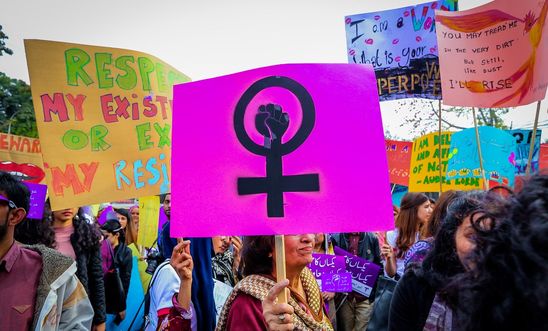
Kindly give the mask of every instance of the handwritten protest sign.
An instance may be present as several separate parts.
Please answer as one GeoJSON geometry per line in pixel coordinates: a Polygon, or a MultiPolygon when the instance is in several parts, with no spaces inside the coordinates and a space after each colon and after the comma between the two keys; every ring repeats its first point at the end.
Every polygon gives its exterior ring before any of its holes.
{"type": "Polygon", "coordinates": [[[47,191],[47,186],[42,184],[38,184],[29,182],[23,182],[28,188],[30,192],[30,197],[29,210],[26,217],[32,219],[42,219],[43,215],[46,197],[47,191]]]}
{"type": "Polygon", "coordinates": [[[381,267],[368,260],[358,257],[338,247],[334,247],[334,251],[336,255],[344,256],[346,260],[346,265],[347,269],[352,275],[352,286],[354,291],[363,295],[369,297],[381,270],[381,267]]]}
{"type": "Polygon", "coordinates": [[[149,247],[153,246],[153,242],[158,236],[158,226],[160,206],[160,201],[158,196],[139,197],[139,226],[137,244],[145,247],[149,247]]]}
{"type": "Polygon", "coordinates": [[[53,210],[95,203],[156,194],[168,191],[170,182],[170,161],[172,101],[172,84],[187,81],[187,77],[159,59],[143,53],[129,50],[37,40],[26,40],[25,44],[34,106],[41,143],[47,182],[50,189],[51,202],[53,210]]]}
{"type": "Polygon", "coordinates": [[[390,179],[390,183],[408,186],[409,180],[409,172],[411,160],[412,146],[412,142],[408,142],[391,140],[386,140],[386,150],[390,179]]]}
{"type": "Polygon", "coordinates": [[[321,286],[322,292],[352,292],[353,288],[353,282],[352,273],[346,271],[339,273],[323,274],[321,278],[321,286]]]}
{"type": "Polygon", "coordinates": [[[342,273],[346,271],[345,261],[344,257],[333,255],[323,254],[319,254],[313,253],[313,261],[308,266],[312,272],[319,284],[323,291],[323,286],[324,284],[322,278],[324,275],[333,274],[333,273],[338,274],[342,273]]]}
{"type": "Polygon", "coordinates": [[[452,132],[442,132],[440,141],[438,132],[434,132],[417,138],[413,143],[413,150],[410,169],[409,188],[409,192],[439,192],[440,188],[440,180],[442,181],[442,191],[451,190],[469,190],[482,189],[483,185],[481,180],[477,178],[458,178],[451,180],[446,180],[447,165],[449,157],[452,132]],[[441,160],[442,178],[440,179],[440,168],[439,159],[440,153],[439,149],[441,143],[441,160]]]}
{"type": "Polygon", "coordinates": [[[40,145],[40,141],[38,139],[2,133],[0,133],[0,171],[7,172],[26,182],[35,183],[45,183],[45,175],[40,145]]]}
{"type": "Polygon", "coordinates": [[[470,10],[455,12],[436,12],[437,34],[439,49],[443,96],[444,104],[451,105],[487,107],[510,107],[528,104],[544,98],[548,84],[548,44],[546,18],[548,7],[548,1],[526,0],[521,1],[507,0],[497,0],[470,10]]]}
{"type": "Polygon", "coordinates": [[[173,173],[171,235],[175,237],[208,237],[218,235],[252,235],[373,231],[391,228],[392,214],[384,138],[373,70],[371,66],[342,64],[289,64],[262,68],[207,80],[177,85],[174,89],[173,150],[172,163],[177,165],[177,171],[173,173]],[[367,131],[367,140],[362,138],[367,131]]]}
{"type": "MultiPolygon", "coordinates": [[[[510,134],[515,137],[517,145],[515,160],[515,175],[525,175],[527,167],[530,148],[531,141],[533,134],[533,130],[513,129],[515,130],[505,130],[510,134]]],[[[538,172],[539,168],[539,162],[541,142],[542,130],[538,129],[536,132],[535,142],[534,147],[531,164],[531,174],[538,172]]]]}
{"type": "Polygon", "coordinates": [[[540,152],[539,165],[539,169],[547,169],[548,167],[548,143],[546,143],[541,145],[540,152]]]}
{"type": "Polygon", "coordinates": [[[345,21],[349,63],[364,63],[373,65],[376,73],[378,93],[381,101],[413,97],[436,99],[441,99],[441,90],[434,16],[436,9],[449,10],[456,10],[458,0],[441,0],[413,6],[384,11],[346,16],[345,21]]]}
{"type": "MultiPolygon", "coordinates": [[[[487,180],[497,182],[504,185],[512,187],[514,183],[516,144],[515,138],[503,130],[487,126],[483,126],[478,128],[482,153],[483,165],[485,175],[487,180]]],[[[479,180],[484,180],[481,171],[476,136],[475,128],[469,128],[452,134],[447,171],[447,180],[453,180],[471,178],[475,178],[479,180]]]]}

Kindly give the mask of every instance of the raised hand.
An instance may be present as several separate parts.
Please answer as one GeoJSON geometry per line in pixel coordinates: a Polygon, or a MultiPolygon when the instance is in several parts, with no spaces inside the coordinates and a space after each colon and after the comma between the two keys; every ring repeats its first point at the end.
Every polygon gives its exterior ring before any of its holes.
{"type": "Polygon", "coordinates": [[[182,241],[177,244],[173,250],[172,256],[170,262],[171,266],[175,269],[180,278],[182,282],[185,281],[192,280],[193,261],[192,257],[190,253],[190,241],[182,241]]]}
{"type": "Polygon", "coordinates": [[[262,302],[263,316],[267,324],[268,330],[278,330],[282,331],[294,329],[293,318],[294,308],[288,304],[284,303],[276,303],[276,300],[279,294],[286,289],[290,282],[287,279],[280,282],[273,286],[266,297],[262,302]]]}
{"type": "Polygon", "coordinates": [[[255,125],[258,132],[265,137],[270,138],[272,140],[281,139],[282,136],[286,131],[289,125],[289,118],[288,114],[283,112],[281,106],[274,104],[268,104],[266,105],[261,105],[258,110],[258,112],[255,117],[255,125]]]}

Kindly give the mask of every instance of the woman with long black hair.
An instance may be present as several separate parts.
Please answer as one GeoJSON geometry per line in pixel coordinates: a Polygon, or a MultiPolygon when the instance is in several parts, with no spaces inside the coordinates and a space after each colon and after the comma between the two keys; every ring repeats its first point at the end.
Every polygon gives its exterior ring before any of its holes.
{"type": "Polygon", "coordinates": [[[445,330],[458,329],[451,308],[446,304],[453,301],[444,290],[454,277],[472,268],[469,258],[475,247],[476,228],[489,228],[504,214],[508,207],[505,201],[496,195],[483,192],[458,192],[449,205],[446,216],[436,236],[433,247],[424,260],[420,268],[412,268],[406,272],[397,285],[391,303],[389,318],[389,330],[445,330]]]}
{"type": "MultiPolygon", "coordinates": [[[[109,252],[111,253],[113,264],[111,271],[116,270],[120,278],[124,292],[122,297],[116,299],[106,303],[107,311],[108,313],[117,315],[114,321],[120,321],[124,319],[126,314],[126,301],[129,290],[132,267],[132,253],[125,243],[125,235],[124,230],[118,220],[114,219],[110,219],[105,222],[101,228],[104,238],[108,243],[110,247],[109,252]],[[114,304],[116,301],[117,305],[114,304]]],[[[109,293],[105,294],[108,298],[109,293]]],[[[106,288],[107,291],[111,289],[106,288]]]]}

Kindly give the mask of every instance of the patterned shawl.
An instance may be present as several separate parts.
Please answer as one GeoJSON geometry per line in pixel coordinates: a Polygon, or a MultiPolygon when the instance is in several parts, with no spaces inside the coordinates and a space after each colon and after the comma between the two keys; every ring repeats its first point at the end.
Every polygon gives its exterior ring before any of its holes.
{"type": "MultiPolygon", "coordinates": [[[[333,330],[332,326],[328,318],[323,312],[323,301],[319,287],[313,275],[306,266],[301,273],[300,277],[307,299],[307,303],[302,302],[308,306],[311,314],[307,313],[298,301],[303,302],[302,298],[294,299],[299,295],[292,291],[288,301],[295,311],[293,319],[295,330],[314,331],[333,330]]],[[[220,316],[216,331],[221,331],[226,330],[226,325],[232,304],[239,292],[247,294],[261,301],[266,297],[270,289],[275,285],[275,281],[264,276],[258,275],[251,275],[246,277],[238,283],[227,300],[220,316]]]]}

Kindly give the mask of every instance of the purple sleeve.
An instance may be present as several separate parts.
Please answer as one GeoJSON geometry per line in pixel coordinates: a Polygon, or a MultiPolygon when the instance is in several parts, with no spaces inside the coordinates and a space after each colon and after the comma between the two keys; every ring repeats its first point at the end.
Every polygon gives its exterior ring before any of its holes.
{"type": "Polygon", "coordinates": [[[267,331],[267,326],[263,317],[261,301],[249,295],[242,293],[240,293],[235,299],[229,312],[227,323],[227,331],[235,330],[242,331],[267,331]]]}

